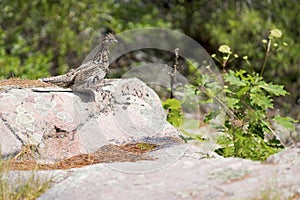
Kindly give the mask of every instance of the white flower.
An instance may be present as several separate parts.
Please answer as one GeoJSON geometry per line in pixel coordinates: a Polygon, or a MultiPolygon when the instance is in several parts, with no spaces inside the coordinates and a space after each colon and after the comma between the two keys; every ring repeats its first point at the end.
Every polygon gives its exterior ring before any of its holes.
{"type": "Polygon", "coordinates": [[[229,46],[227,45],[221,45],[218,50],[222,53],[226,53],[231,54],[231,50],[229,46]]]}
{"type": "Polygon", "coordinates": [[[281,38],[282,34],[281,30],[277,29],[272,29],[269,34],[269,37],[274,38],[281,38]]]}

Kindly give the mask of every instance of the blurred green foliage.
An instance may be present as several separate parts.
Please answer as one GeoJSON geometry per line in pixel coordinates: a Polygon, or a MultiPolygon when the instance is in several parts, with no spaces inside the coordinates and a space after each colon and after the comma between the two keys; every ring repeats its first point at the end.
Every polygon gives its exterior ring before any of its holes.
{"type": "Polygon", "coordinates": [[[178,127],[182,125],[182,111],[181,102],[179,100],[175,99],[167,99],[166,101],[162,102],[163,107],[167,112],[168,113],[167,116],[168,122],[173,125],[173,126],[178,127]]]}
{"type": "MultiPolygon", "coordinates": [[[[236,0],[146,0],[84,0],[80,1],[36,0],[27,1],[15,0],[1,0],[0,5],[1,10],[0,21],[0,78],[5,78],[13,76],[34,79],[41,77],[60,74],[65,72],[70,68],[78,67],[84,58],[97,43],[96,41],[100,34],[110,31],[117,33],[130,29],[151,26],[170,28],[179,30],[195,39],[209,52],[215,52],[221,43],[229,45],[240,55],[248,55],[251,63],[255,66],[265,57],[260,48],[263,48],[261,37],[268,37],[268,30],[275,28],[281,29],[284,34],[282,38],[289,45],[279,54],[275,54],[268,63],[265,73],[266,80],[279,84],[284,84],[287,90],[291,93],[291,97],[285,97],[277,102],[287,112],[300,120],[300,112],[290,108],[296,106],[295,101],[299,97],[300,79],[299,59],[300,51],[300,14],[299,16],[300,5],[297,0],[284,1],[286,0],[266,1],[252,0],[248,1],[236,0]]],[[[236,61],[240,64],[233,63],[230,67],[241,66],[242,61],[236,61]]]]}
{"type": "Polygon", "coordinates": [[[148,26],[158,26],[169,27],[169,23],[159,18],[152,16],[158,16],[158,8],[154,8],[151,4],[144,6],[140,0],[133,0],[129,2],[124,1],[104,0],[99,1],[95,0],[76,1],[74,0],[65,1],[47,0],[33,0],[29,1],[13,0],[2,0],[0,4],[1,11],[0,20],[0,78],[6,78],[11,76],[15,76],[23,78],[35,79],[39,77],[64,73],[70,68],[78,67],[84,58],[92,49],[92,43],[102,33],[112,31],[117,33],[129,29],[138,28],[148,26]]]}
{"type": "MultiPolygon", "coordinates": [[[[299,57],[300,53],[300,16],[298,13],[300,9],[300,3],[296,0],[287,1],[281,0],[272,1],[270,0],[266,1],[250,0],[252,1],[232,0],[223,1],[219,0],[202,1],[180,0],[170,0],[165,10],[167,17],[172,23],[173,27],[180,29],[198,41],[211,53],[216,52],[220,44],[226,44],[232,47],[233,51],[239,53],[240,57],[240,61],[231,63],[229,67],[233,68],[243,65],[247,67],[241,60],[243,55],[247,55],[253,66],[258,66],[264,58],[264,54],[261,38],[268,38],[268,31],[275,28],[279,28],[284,33],[282,37],[283,41],[288,44],[288,48],[282,49],[280,53],[275,53],[270,59],[264,75],[266,81],[272,81],[278,84],[283,84],[292,95],[278,98],[276,102],[286,114],[291,115],[300,120],[300,106],[295,103],[300,94],[300,61],[299,57]]],[[[168,1],[161,1],[158,5],[163,6],[163,3],[168,1]]]]}

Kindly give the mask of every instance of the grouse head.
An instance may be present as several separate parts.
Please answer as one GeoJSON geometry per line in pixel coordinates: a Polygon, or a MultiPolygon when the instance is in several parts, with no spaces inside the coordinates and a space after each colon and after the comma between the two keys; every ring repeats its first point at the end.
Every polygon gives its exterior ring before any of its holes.
{"type": "Polygon", "coordinates": [[[118,41],[113,34],[109,33],[104,37],[103,41],[102,39],[103,44],[109,45],[115,42],[119,42],[118,41]]]}

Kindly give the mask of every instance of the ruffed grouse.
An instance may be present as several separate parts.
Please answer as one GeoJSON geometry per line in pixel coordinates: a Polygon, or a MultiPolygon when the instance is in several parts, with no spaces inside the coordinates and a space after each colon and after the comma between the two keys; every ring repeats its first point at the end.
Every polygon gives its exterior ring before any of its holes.
{"type": "Polygon", "coordinates": [[[87,89],[102,81],[106,75],[109,65],[109,55],[110,57],[109,47],[112,43],[117,42],[116,38],[112,34],[108,33],[100,43],[100,49],[92,60],[88,62],[83,64],[79,68],[69,70],[66,74],[61,75],[47,78],[43,78],[39,79],[43,82],[47,82],[52,83],[61,87],[70,88],[75,91],[78,90],[78,91],[82,90],[87,89]]]}

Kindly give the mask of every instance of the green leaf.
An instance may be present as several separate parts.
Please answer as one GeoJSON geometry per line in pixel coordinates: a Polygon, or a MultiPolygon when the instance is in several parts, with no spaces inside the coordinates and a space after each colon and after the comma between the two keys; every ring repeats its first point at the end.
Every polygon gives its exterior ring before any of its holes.
{"type": "Polygon", "coordinates": [[[259,86],[271,94],[273,94],[277,96],[282,96],[280,95],[284,96],[289,93],[284,89],[284,86],[280,85],[274,85],[272,82],[268,84],[266,83],[259,86]]]}
{"type": "Polygon", "coordinates": [[[280,115],[276,115],[274,118],[275,121],[282,126],[286,128],[291,130],[295,130],[295,127],[293,123],[295,123],[298,121],[296,120],[295,120],[290,117],[281,117],[280,115]]]}
{"type": "Polygon", "coordinates": [[[162,104],[165,110],[166,109],[176,109],[174,110],[178,109],[181,109],[181,104],[179,100],[175,99],[168,99],[164,102],[162,102],[162,104]]]}
{"type": "Polygon", "coordinates": [[[248,92],[250,88],[247,86],[242,88],[237,92],[237,96],[239,97],[242,97],[244,94],[248,92]]]}
{"type": "Polygon", "coordinates": [[[264,92],[261,88],[257,86],[253,86],[250,90],[251,95],[252,94],[255,94],[262,95],[263,92],[264,94],[264,92]]]}
{"type": "Polygon", "coordinates": [[[245,73],[246,73],[246,70],[241,69],[241,70],[236,71],[235,74],[236,77],[240,77],[243,78],[245,73]]]}
{"type": "Polygon", "coordinates": [[[241,78],[237,77],[233,71],[229,71],[229,73],[224,75],[225,81],[229,82],[231,85],[242,86],[246,86],[246,82],[245,84],[242,80],[239,79],[241,78]]]}
{"type": "Polygon", "coordinates": [[[240,108],[239,101],[240,103],[240,99],[235,98],[231,97],[226,97],[226,103],[228,107],[228,108],[232,109],[236,109],[240,108]]]}
{"type": "Polygon", "coordinates": [[[251,104],[253,105],[257,105],[263,108],[264,109],[273,108],[272,98],[271,100],[269,97],[270,96],[266,96],[262,94],[256,93],[252,93],[250,94],[251,104]]]}
{"type": "Polygon", "coordinates": [[[173,99],[168,99],[164,102],[162,102],[163,107],[168,113],[167,118],[168,122],[170,122],[173,126],[178,127],[182,124],[182,119],[183,117],[181,108],[181,104],[179,100],[173,99]]]}

